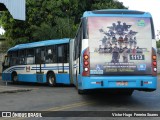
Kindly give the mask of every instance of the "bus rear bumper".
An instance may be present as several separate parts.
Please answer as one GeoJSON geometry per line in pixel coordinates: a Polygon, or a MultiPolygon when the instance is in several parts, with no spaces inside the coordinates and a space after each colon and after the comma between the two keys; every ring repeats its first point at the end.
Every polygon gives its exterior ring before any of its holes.
{"type": "Polygon", "coordinates": [[[123,89],[132,89],[143,90],[148,91],[146,90],[151,91],[156,90],[157,86],[157,77],[149,76],[118,76],[114,77],[82,77],[79,82],[78,85],[79,85],[79,89],[83,90],[86,89],[120,89],[118,88],[123,89]]]}

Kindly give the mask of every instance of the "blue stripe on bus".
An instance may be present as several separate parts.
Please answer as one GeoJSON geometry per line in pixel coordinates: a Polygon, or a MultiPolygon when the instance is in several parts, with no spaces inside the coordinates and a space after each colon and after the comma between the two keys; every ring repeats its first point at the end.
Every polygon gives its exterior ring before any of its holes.
{"type": "MultiPolygon", "coordinates": [[[[69,66],[63,66],[65,67],[61,66],[50,66],[48,67],[41,67],[42,70],[57,70],[65,68],[63,69],[67,70],[69,69],[69,66]]],[[[11,72],[15,70],[24,70],[26,68],[24,67],[14,67],[10,69],[6,72],[11,72]]],[[[40,70],[40,67],[32,67],[31,71],[32,70],[40,70]]]]}
{"type": "MultiPolygon", "coordinates": [[[[43,68],[52,68],[59,67],[57,68],[61,67],[65,67],[69,68],[69,66],[50,66],[46,67],[40,67],[43,68]]],[[[37,67],[31,67],[34,68],[39,68],[39,66],[37,67]]]]}
{"type": "MultiPolygon", "coordinates": [[[[63,68],[61,68],[57,69],[59,68],[41,68],[41,70],[59,70],[63,68]]],[[[13,68],[11,69],[6,72],[11,72],[17,70],[25,70],[23,69],[15,69],[13,68]]],[[[30,69],[33,70],[40,70],[40,68],[33,68],[35,69],[30,69]]],[[[69,70],[69,68],[64,68],[64,70],[69,70]]]]}
{"type": "Polygon", "coordinates": [[[11,72],[15,70],[25,70],[23,69],[11,69],[6,72],[11,72]]]}
{"type": "MultiPolygon", "coordinates": [[[[68,70],[69,68],[69,66],[63,66],[65,67],[61,66],[50,66],[48,67],[41,67],[42,70],[56,70],[63,69],[68,70]]],[[[32,67],[31,71],[32,70],[40,70],[40,67],[32,67]]]]}
{"type": "Polygon", "coordinates": [[[12,72],[14,70],[24,70],[25,67],[14,67],[10,69],[6,72],[12,72]]]}
{"type": "MultiPolygon", "coordinates": [[[[45,68],[47,69],[42,69],[40,70],[59,70],[61,69],[57,69],[53,68],[49,69],[45,68]]],[[[41,69],[40,68],[36,69],[30,69],[33,70],[39,70],[41,69]]],[[[69,70],[69,68],[64,68],[64,70],[69,70]]]]}

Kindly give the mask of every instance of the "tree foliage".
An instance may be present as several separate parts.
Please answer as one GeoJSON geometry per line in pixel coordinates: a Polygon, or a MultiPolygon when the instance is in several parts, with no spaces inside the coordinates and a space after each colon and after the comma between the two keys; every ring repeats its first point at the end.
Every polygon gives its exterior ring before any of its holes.
{"type": "Polygon", "coordinates": [[[156,40],[159,40],[155,43],[157,44],[157,48],[159,48],[160,50],[160,30],[157,30],[156,40]]]}
{"type": "Polygon", "coordinates": [[[26,21],[24,21],[14,20],[9,13],[10,12],[3,12],[0,16],[0,25],[2,25],[6,32],[5,31],[5,36],[11,45],[42,40],[50,39],[63,38],[68,37],[72,38],[74,37],[80,21],[80,19],[84,11],[94,10],[99,9],[112,9],[110,8],[122,9],[126,7],[121,3],[115,0],[26,0],[26,21]]]}
{"type": "Polygon", "coordinates": [[[160,40],[156,42],[157,48],[160,48],[160,40]]]}

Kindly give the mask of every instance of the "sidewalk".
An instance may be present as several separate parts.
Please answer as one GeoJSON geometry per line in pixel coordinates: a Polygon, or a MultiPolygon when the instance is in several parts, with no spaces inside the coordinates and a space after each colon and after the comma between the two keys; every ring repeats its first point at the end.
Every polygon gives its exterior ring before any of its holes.
{"type": "Polygon", "coordinates": [[[7,83],[3,81],[2,80],[0,75],[0,94],[3,93],[10,93],[23,92],[30,91],[33,89],[23,88],[11,86],[9,84],[5,84],[7,83]]]}

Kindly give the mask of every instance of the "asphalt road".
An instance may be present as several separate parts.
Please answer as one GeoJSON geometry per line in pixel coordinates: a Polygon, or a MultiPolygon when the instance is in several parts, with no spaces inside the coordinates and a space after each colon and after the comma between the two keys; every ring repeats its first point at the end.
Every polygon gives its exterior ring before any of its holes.
{"type": "MultiPolygon", "coordinates": [[[[22,83],[18,84],[8,84],[8,87],[13,87],[26,88],[31,90],[29,91],[18,92],[8,93],[1,93],[0,96],[0,111],[160,111],[160,83],[158,83],[158,87],[156,91],[153,92],[149,92],[135,91],[131,97],[121,96],[116,96],[118,95],[110,96],[106,94],[108,93],[94,93],[87,95],[79,95],[75,87],[71,86],[70,86],[48,87],[47,85],[39,84],[31,84],[22,83]]],[[[124,118],[121,117],[120,119],[124,120],[141,119],[143,120],[150,119],[149,117],[127,118],[128,117],[124,118]]],[[[73,118],[58,117],[58,119],[65,119],[70,120],[74,119],[78,120],[83,119],[80,117],[71,117],[73,118]]],[[[114,118],[106,118],[108,119],[115,120],[119,118],[116,117],[112,117],[114,118]]],[[[37,120],[42,119],[54,119],[52,118],[37,118],[37,120]]],[[[0,79],[0,85],[3,86],[5,85],[0,79]]],[[[84,117],[82,118],[87,120],[92,118],[89,117],[84,117]]],[[[154,118],[152,117],[152,120],[159,120],[160,118],[154,118]]],[[[93,116],[92,120],[97,120],[97,118],[93,116]]],[[[99,117],[98,119],[103,119],[107,120],[103,117],[99,117]]],[[[5,120],[8,118],[0,118],[0,119],[5,120]]],[[[13,119],[17,120],[17,117],[13,119]]],[[[21,118],[19,119],[23,119],[25,118],[21,118]]]]}

